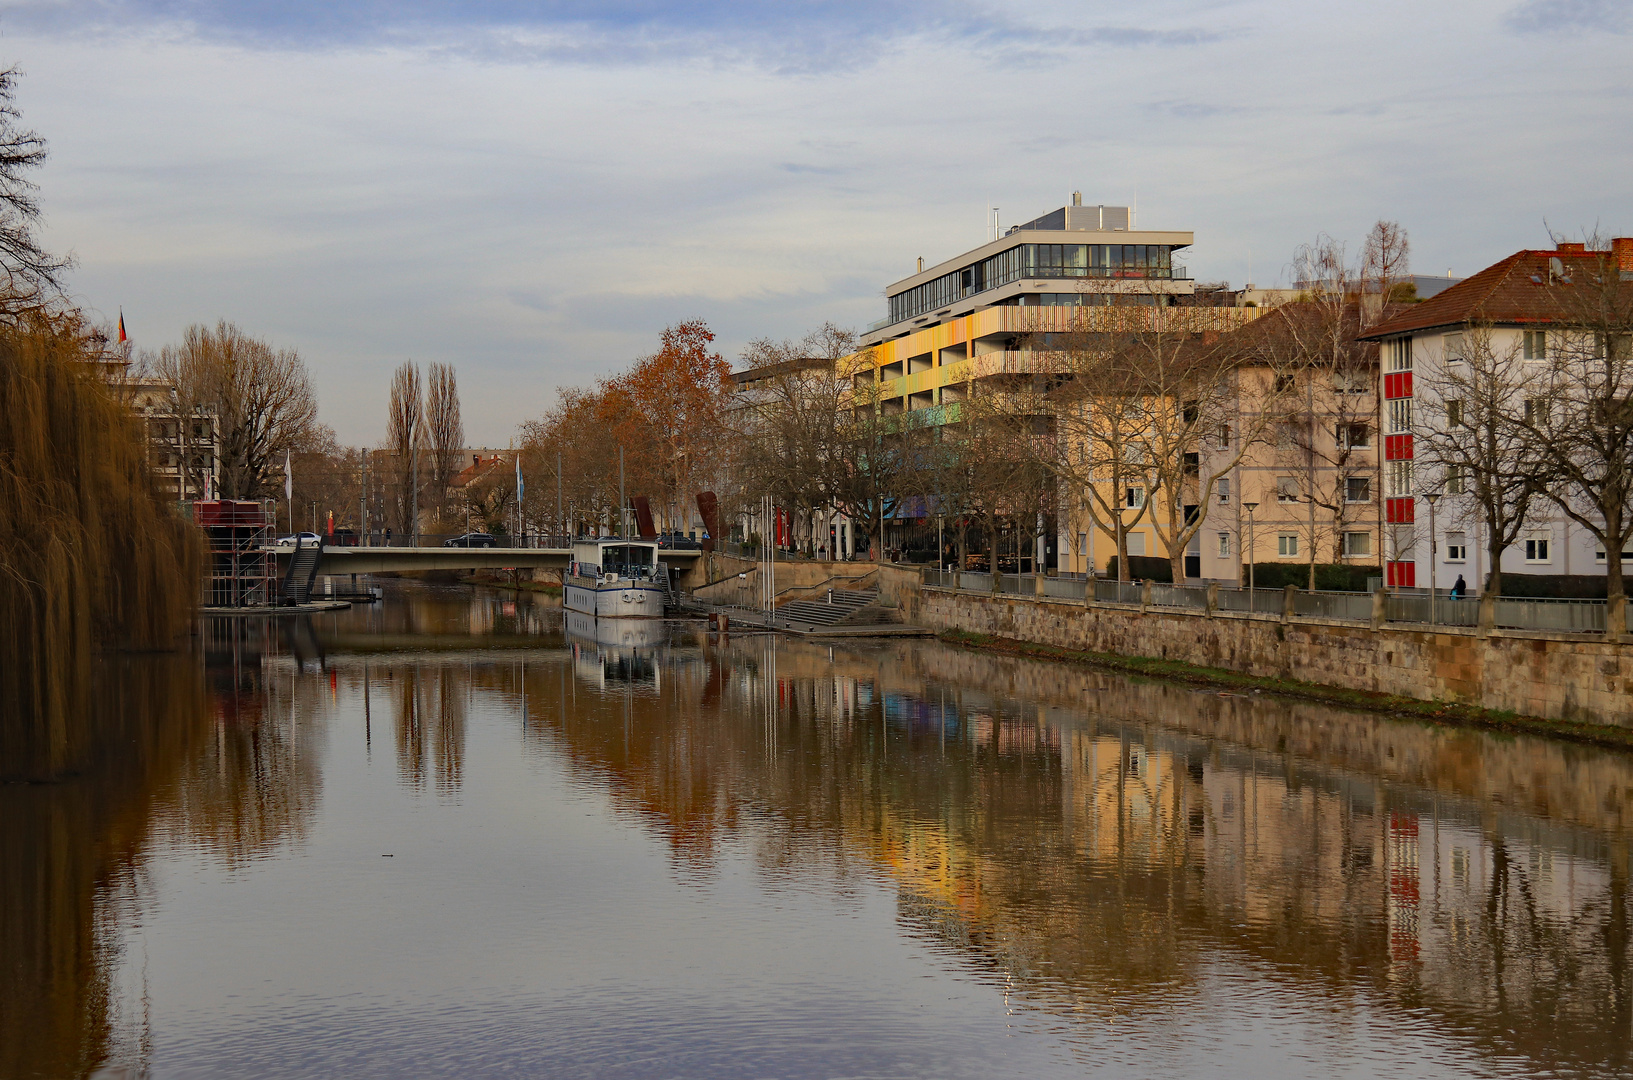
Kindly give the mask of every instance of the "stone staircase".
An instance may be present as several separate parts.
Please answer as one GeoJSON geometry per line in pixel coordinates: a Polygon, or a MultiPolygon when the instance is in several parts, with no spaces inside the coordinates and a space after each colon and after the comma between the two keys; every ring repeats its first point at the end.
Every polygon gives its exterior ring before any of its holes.
{"type": "Polygon", "coordinates": [[[900,622],[900,615],[892,608],[881,608],[876,603],[879,593],[877,588],[855,589],[836,589],[818,599],[789,601],[778,607],[776,613],[776,624],[806,633],[819,628],[846,625],[872,625],[900,622]]]}

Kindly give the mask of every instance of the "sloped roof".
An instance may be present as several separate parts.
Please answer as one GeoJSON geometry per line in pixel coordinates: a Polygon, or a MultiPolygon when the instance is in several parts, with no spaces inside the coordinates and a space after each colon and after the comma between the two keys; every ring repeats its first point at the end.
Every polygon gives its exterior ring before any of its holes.
{"type": "Polygon", "coordinates": [[[1556,286],[1550,284],[1550,259],[1559,258],[1568,268],[1593,262],[1604,257],[1603,253],[1553,250],[1522,250],[1376,325],[1362,337],[1370,341],[1424,330],[1482,322],[1512,325],[1556,323],[1566,316],[1556,286]]]}

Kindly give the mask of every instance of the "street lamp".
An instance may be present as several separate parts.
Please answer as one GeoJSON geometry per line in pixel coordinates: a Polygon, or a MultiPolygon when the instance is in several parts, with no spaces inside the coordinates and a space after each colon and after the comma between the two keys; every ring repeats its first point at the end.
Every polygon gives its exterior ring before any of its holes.
{"type": "Polygon", "coordinates": [[[1435,510],[1436,504],[1441,496],[1439,492],[1425,493],[1424,497],[1429,506],[1430,518],[1430,625],[1436,624],[1436,562],[1437,544],[1435,524],[1435,510]]]}
{"type": "Polygon", "coordinates": [[[1248,514],[1249,520],[1248,538],[1249,548],[1249,587],[1250,601],[1249,608],[1250,614],[1254,609],[1254,559],[1255,555],[1254,538],[1253,514],[1259,504],[1255,501],[1241,504],[1248,514]]]}

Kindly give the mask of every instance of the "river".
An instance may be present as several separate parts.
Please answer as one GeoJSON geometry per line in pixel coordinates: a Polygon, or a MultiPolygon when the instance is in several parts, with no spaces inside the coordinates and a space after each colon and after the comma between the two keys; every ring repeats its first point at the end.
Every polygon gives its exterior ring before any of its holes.
{"type": "Polygon", "coordinates": [[[1624,1076],[1633,1070],[1628,867],[1633,758],[1618,752],[1424,725],[1253,695],[1232,695],[919,641],[802,642],[769,635],[708,636],[696,623],[653,624],[603,640],[533,595],[402,583],[380,604],[313,618],[210,622],[193,653],[106,658],[97,675],[107,745],[59,783],[0,785],[0,1066],[2,1077],[1269,1077],[1624,1076]]]}

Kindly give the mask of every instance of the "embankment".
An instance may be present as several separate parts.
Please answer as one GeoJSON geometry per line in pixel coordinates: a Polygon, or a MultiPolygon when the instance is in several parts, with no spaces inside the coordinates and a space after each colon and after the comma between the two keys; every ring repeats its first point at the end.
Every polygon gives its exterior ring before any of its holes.
{"type": "Polygon", "coordinates": [[[1462,628],[1372,627],[1314,618],[1218,613],[1212,616],[1041,598],[974,593],[925,586],[904,611],[916,623],[941,631],[960,631],[1086,653],[1165,661],[1253,677],[1426,702],[1438,702],[1571,724],[1633,729],[1633,645],[1574,635],[1510,631],[1479,632],[1462,628]]]}

